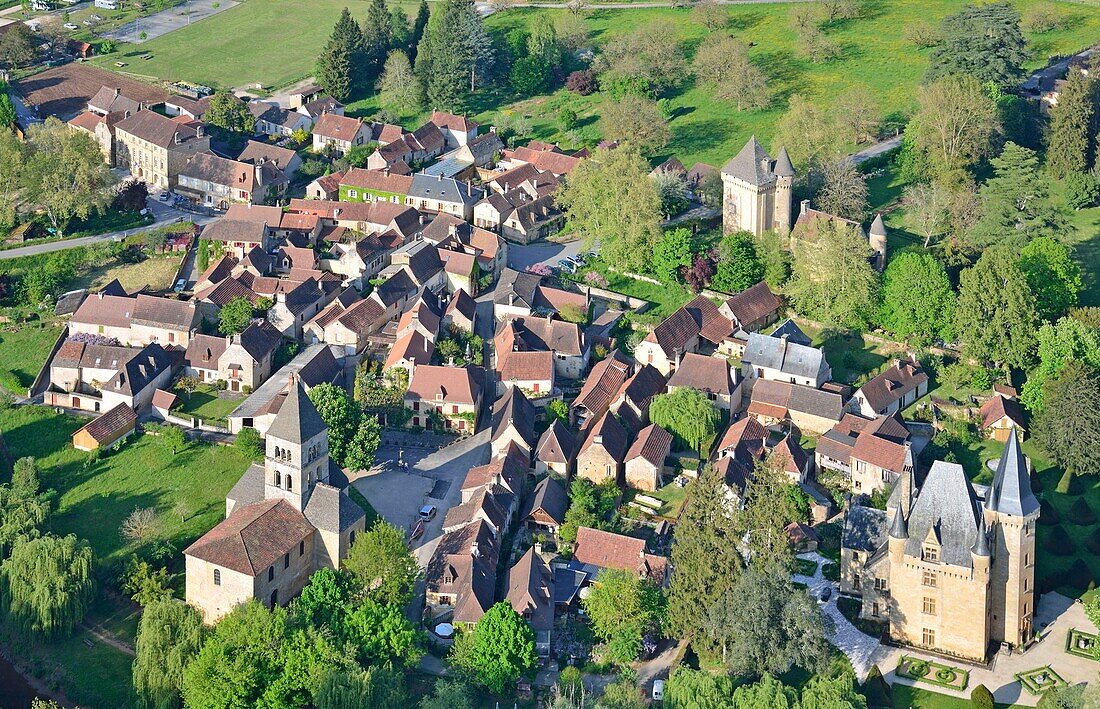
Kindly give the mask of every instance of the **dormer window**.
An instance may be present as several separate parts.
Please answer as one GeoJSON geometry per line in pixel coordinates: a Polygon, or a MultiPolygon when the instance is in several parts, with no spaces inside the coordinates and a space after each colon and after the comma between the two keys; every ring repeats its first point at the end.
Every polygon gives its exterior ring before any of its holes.
{"type": "Polygon", "coordinates": [[[935,545],[927,544],[922,545],[922,561],[938,563],[939,561],[939,547],[935,545]]]}

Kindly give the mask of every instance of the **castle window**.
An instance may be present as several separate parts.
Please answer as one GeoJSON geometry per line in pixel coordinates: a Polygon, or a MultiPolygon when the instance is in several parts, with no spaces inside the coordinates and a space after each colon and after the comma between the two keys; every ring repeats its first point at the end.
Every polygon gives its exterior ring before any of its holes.
{"type": "Polygon", "coordinates": [[[929,597],[924,597],[923,600],[922,613],[929,615],[936,615],[936,599],[929,597]]]}
{"type": "Polygon", "coordinates": [[[935,588],[937,587],[937,576],[935,571],[924,571],[922,575],[922,585],[926,587],[935,588]]]}
{"type": "Polygon", "coordinates": [[[273,565],[269,566],[267,575],[268,577],[268,582],[273,581],[275,573],[275,570],[273,565]]]}
{"type": "Polygon", "coordinates": [[[939,562],[939,550],[937,546],[929,545],[925,545],[922,549],[922,560],[930,562],[939,562]]]}
{"type": "Polygon", "coordinates": [[[1024,581],[1023,590],[1026,592],[1028,589],[1028,580],[1025,576],[1024,581]]]}
{"type": "Polygon", "coordinates": [[[300,541],[299,548],[299,555],[300,557],[304,555],[304,550],[305,546],[304,541],[300,541]]]}
{"type": "Polygon", "coordinates": [[[352,529],[350,533],[349,538],[349,545],[350,545],[354,544],[356,537],[356,530],[352,529]]]}
{"type": "Polygon", "coordinates": [[[274,474],[274,483],[276,487],[280,487],[282,482],[281,478],[281,474],[277,469],[274,474]]]}
{"type": "Polygon", "coordinates": [[[882,578],[875,578],[875,590],[879,592],[885,592],[887,589],[887,583],[886,579],[882,578]]]}
{"type": "Polygon", "coordinates": [[[214,585],[221,586],[221,573],[220,569],[213,569],[213,581],[214,585]]]}
{"type": "Polygon", "coordinates": [[[290,475],[288,474],[285,479],[286,486],[286,490],[291,492],[292,488],[292,479],[290,475]]]}
{"type": "Polygon", "coordinates": [[[879,616],[879,607],[878,603],[873,603],[872,606],[872,616],[877,617],[879,616]]]}
{"type": "Polygon", "coordinates": [[[936,643],[935,638],[935,633],[934,629],[924,628],[922,631],[922,644],[925,646],[935,646],[936,643]]]}

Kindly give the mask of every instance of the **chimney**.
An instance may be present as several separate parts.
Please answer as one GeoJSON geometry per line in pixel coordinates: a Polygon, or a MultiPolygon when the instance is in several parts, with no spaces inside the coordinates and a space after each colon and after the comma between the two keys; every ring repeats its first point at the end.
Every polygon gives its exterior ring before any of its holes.
{"type": "Polygon", "coordinates": [[[204,137],[205,132],[205,128],[203,124],[199,124],[196,128],[196,135],[200,138],[204,137]]]}
{"type": "Polygon", "coordinates": [[[598,434],[593,437],[593,443],[596,444],[602,444],[603,435],[598,434]]]}
{"type": "Polygon", "coordinates": [[[809,200],[802,200],[800,206],[800,216],[806,214],[809,208],[809,200]]]}
{"type": "Polygon", "coordinates": [[[285,304],[286,300],[286,295],[284,291],[279,291],[276,295],[276,302],[285,304]]]}
{"type": "Polygon", "coordinates": [[[116,97],[120,96],[121,91],[119,87],[115,87],[114,92],[114,96],[116,97]]]}
{"type": "Polygon", "coordinates": [[[437,182],[441,182],[442,180],[442,174],[440,173],[441,174],[437,174],[437,182]]]}
{"type": "Polygon", "coordinates": [[[383,167],[382,171],[384,175],[384,176],[388,177],[390,173],[390,168],[388,164],[387,164],[383,167]]]}
{"type": "Polygon", "coordinates": [[[476,540],[471,543],[471,555],[475,558],[481,557],[480,556],[479,544],[476,540]]]}
{"type": "Polygon", "coordinates": [[[513,293],[509,293],[509,306],[514,305],[515,297],[514,291],[513,293]]]}

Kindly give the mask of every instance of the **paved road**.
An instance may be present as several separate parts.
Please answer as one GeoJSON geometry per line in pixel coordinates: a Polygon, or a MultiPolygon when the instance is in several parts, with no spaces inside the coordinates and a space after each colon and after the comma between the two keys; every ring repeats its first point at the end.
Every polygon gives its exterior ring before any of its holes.
{"type": "Polygon", "coordinates": [[[184,5],[170,8],[146,17],[141,17],[116,29],[103,33],[103,37],[129,43],[140,44],[206,18],[239,4],[232,0],[191,0],[184,5]]]}
{"type": "Polygon", "coordinates": [[[901,146],[902,137],[899,135],[894,137],[881,141],[865,148],[849,156],[856,165],[901,146]]]}
{"type": "Polygon", "coordinates": [[[44,254],[112,240],[117,241],[136,234],[183,220],[203,224],[213,221],[213,217],[200,216],[171,207],[150,196],[147,205],[156,219],[150,224],[125,230],[80,238],[49,241],[15,249],[0,251],[0,260],[44,254]]]}

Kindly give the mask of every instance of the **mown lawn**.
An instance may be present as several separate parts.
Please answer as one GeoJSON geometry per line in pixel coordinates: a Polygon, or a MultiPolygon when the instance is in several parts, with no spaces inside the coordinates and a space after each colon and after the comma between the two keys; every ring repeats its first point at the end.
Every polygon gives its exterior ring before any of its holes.
{"type": "Polygon", "coordinates": [[[159,514],[158,538],[181,550],[224,518],[224,497],[250,463],[234,448],[193,443],[173,457],[151,435],[132,438],[118,451],[91,463],[92,455],[71,447],[71,434],[88,420],[58,413],[42,406],[23,406],[0,411],[0,427],[12,457],[34,456],[42,469],[43,486],[58,491],[56,509],[50,520],[50,529],[59,534],[73,534],[89,541],[102,567],[123,559],[136,548],[119,533],[121,523],[136,508],[154,508],[159,514]],[[190,509],[184,520],[175,507],[182,502],[190,509]]]}
{"type": "MultiPolygon", "coordinates": [[[[136,45],[120,44],[116,52],[93,60],[100,67],[116,70],[115,61],[126,61],[125,72],[162,80],[186,80],[217,87],[230,88],[259,83],[265,88],[282,87],[306,78],[313,72],[316,59],[344,7],[349,7],[356,19],[364,20],[369,3],[349,3],[344,0],[311,0],[307,2],[292,0],[245,0],[237,6],[152,40],[136,45]],[[137,58],[147,53],[153,55],[147,61],[137,58]]],[[[400,5],[411,15],[416,12],[419,0],[389,0],[389,6],[400,5]]]]}
{"type": "Polygon", "coordinates": [[[229,414],[244,400],[244,395],[238,395],[231,397],[219,398],[219,391],[214,387],[204,384],[199,387],[189,394],[174,387],[172,391],[179,397],[180,405],[174,410],[175,414],[186,417],[191,416],[205,420],[225,422],[229,414]]]}
{"type": "Polygon", "coordinates": [[[60,333],[62,325],[50,316],[31,322],[16,322],[16,311],[4,311],[4,316],[13,320],[0,326],[0,386],[12,393],[25,395],[47,358],[60,333]]]}

